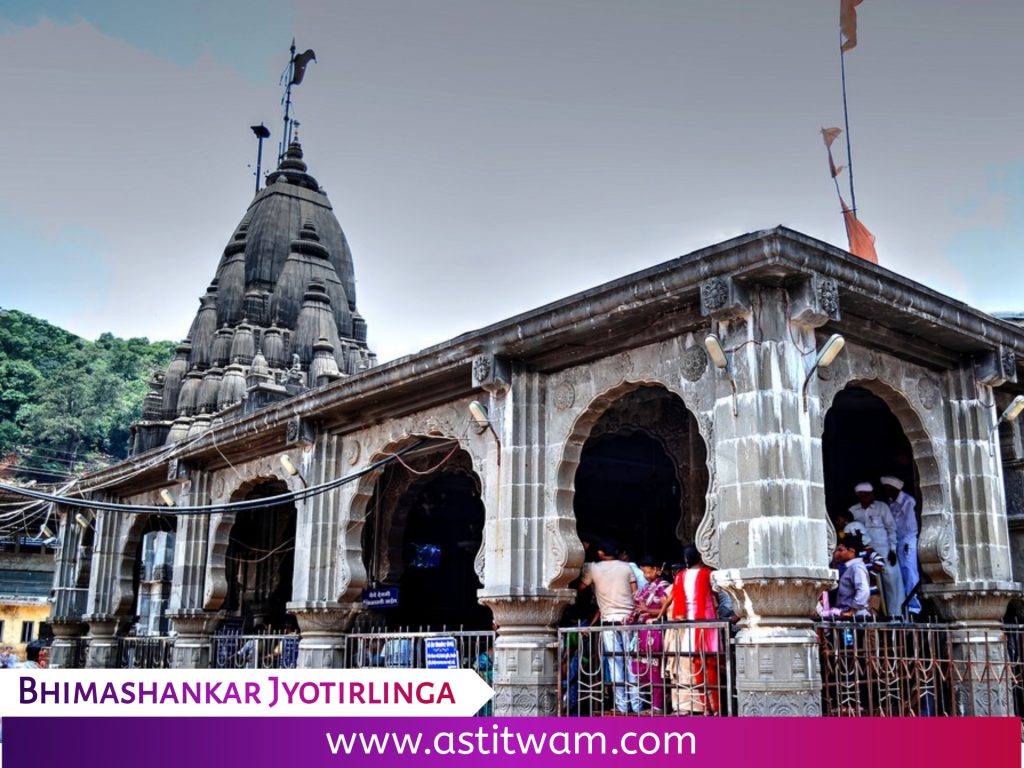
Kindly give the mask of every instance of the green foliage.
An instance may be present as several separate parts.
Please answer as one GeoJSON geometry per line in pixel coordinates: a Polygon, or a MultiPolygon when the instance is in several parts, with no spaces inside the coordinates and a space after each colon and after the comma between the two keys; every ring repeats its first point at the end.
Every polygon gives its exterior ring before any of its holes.
{"type": "Polygon", "coordinates": [[[126,457],[131,423],[139,418],[151,371],[165,368],[173,354],[174,342],[150,342],[144,338],[121,339],[106,333],[93,343],[17,310],[0,310],[0,457],[15,452],[21,457],[18,463],[26,478],[50,479],[126,457]]]}

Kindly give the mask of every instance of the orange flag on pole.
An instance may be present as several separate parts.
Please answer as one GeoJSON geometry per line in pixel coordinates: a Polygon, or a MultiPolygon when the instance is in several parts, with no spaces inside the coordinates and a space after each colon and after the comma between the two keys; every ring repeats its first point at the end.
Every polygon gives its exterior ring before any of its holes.
{"type": "Polygon", "coordinates": [[[875,247],[875,237],[860,221],[840,196],[844,219],[848,237],[850,253],[874,264],[878,264],[878,259],[875,247]]]}
{"type": "Polygon", "coordinates": [[[840,128],[835,127],[831,128],[822,128],[821,132],[828,154],[830,170],[832,178],[836,178],[843,169],[844,165],[836,166],[831,151],[831,146],[834,141],[842,132],[840,128]]]}
{"type": "Polygon", "coordinates": [[[864,0],[840,0],[841,4],[840,13],[840,25],[841,33],[844,39],[841,46],[841,51],[844,53],[854,48],[857,43],[857,21],[856,8],[864,0]]]}

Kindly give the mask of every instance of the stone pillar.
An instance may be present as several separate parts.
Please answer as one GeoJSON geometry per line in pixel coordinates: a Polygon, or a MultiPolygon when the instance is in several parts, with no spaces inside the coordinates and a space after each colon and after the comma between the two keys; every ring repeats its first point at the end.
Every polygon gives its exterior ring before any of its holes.
{"type": "Polygon", "coordinates": [[[89,627],[88,640],[89,644],[86,659],[86,668],[114,668],[118,667],[117,648],[117,637],[124,620],[117,617],[93,615],[85,617],[89,627]]]}
{"type": "Polygon", "coordinates": [[[289,603],[289,610],[297,619],[301,635],[299,643],[297,668],[309,669],[346,668],[348,661],[346,655],[346,633],[361,608],[357,605],[313,606],[294,603],[289,603]]]}
{"type": "Polygon", "coordinates": [[[1013,679],[1007,653],[1006,639],[1001,624],[1003,616],[1011,597],[1019,597],[1019,590],[1007,591],[1005,586],[993,583],[964,583],[931,589],[928,594],[936,603],[944,618],[952,622],[952,641],[957,714],[964,716],[988,716],[999,717],[1014,716],[1013,679]]]}
{"type": "MultiPolygon", "coordinates": [[[[345,635],[361,608],[360,598],[365,581],[361,547],[362,519],[357,526],[350,524],[351,502],[356,484],[350,484],[296,503],[297,513],[296,545],[292,597],[286,609],[296,617],[301,634],[297,663],[298,668],[344,668],[347,662],[345,655],[345,635]]],[[[346,459],[342,437],[335,435],[320,435],[312,447],[296,447],[289,452],[292,461],[311,485],[323,483],[352,471],[352,458],[360,455],[358,442],[346,459]]]]}
{"type": "Polygon", "coordinates": [[[948,445],[952,512],[946,537],[952,544],[947,572],[956,576],[951,582],[924,586],[923,593],[934,601],[944,618],[952,622],[958,713],[966,715],[1005,716],[1013,713],[1005,637],[1000,626],[1011,597],[1020,597],[1022,584],[1012,581],[1010,547],[998,434],[992,429],[996,422],[993,388],[1016,376],[1012,365],[1000,367],[1001,355],[993,355],[991,361],[950,373],[950,398],[947,404],[948,445]]]}
{"type": "Polygon", "coordinates": [[[748,568],[720,572],[715,578],[724,577],[719,583],[732,595],[736,605],[743,607],[744,619],[736,639],[736,684],[740,716],[821,716],[821,679],[818,641],[809,615],[815,603],[828,582],[826,569],[804,569],[804,579],[799,576],[800,569],[783,567],[758,569],[748,568]]]}
{"type": "Polygon", "coordinates": [[[220,618],[219,614],[205,612],[200,610],[193,610],[168,614],[176,635],[172,656],[172,667],[178,669],[206,669],[211,667],[211,637],[220,618]]]}
{"type": "Polygon", "coordinates": [[[48,664],[49,668],[78,668],[82,666],[82,661],[79,655],[79,648],[87,629],[86,625],[78,621],[54,621],[51,626],[54,635],[54,639],[49,651],[49,657],[48,664]]]}
{"type": "MultiPolygon", "coordinates": [[[[551,586],[561,573],[559,551],[569,546],[542,489],[554,483],[553,467],[546,454],[545,428],[546,392],[542,375],[513,367],[510,386],[497,379],[480,385],[488,389],[487,407],[494,433],[489,430],[471,438],[480,442],[473,449],[486,457],[483,494],[487,515],[484,540],[483,588],[478,592],[480,602],[490,608],[498,628],[494,654],[494,716],[552,716],[557,711],[557,623],[565,607],[576,598],[571,590],[551,586]]],[[[488,369],[502,371],[503,363],[497,359],[488,369]]]]}
{"type": "Polygon", "coordinates": [[[491,608],[498,629],[494,649],[494,666],[493,685],[494,689],[493,712],[494,716],[553,716],[557,713],[558,653],[557,623],[568,601],[564,596],[508,598],[491,597],[481,600],[491,608]]]}
{"type": "Polygon", "coordinates": [[[719,373],[714,419],[715,483],[713,489],[719,522],[716,551],[704,553],[721,568],[714,576],[717,584],[731,595],[743,621],[737,640],[736,681],[741,716],[812,716],[821,714],[821,683],[818,649],[811,619],[819,593],[834,583],[834,572],[828,566],[832,532],[825,511],[821,447],[822,413],[813,389],[804,408],[803,388],[816,352],[815,328],[839,312],[836,305],[822,306],[822,281],[815,277],[787,289],[759,285],[741,286],[726,278],[713,278],[702,285],[702,311],[713,318],[712,327],[728,353],[730,371],[719,373]]]}

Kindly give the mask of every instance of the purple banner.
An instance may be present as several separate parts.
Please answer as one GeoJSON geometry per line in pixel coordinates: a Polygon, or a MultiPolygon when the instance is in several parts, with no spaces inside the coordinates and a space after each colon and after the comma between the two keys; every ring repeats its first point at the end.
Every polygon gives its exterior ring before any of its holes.
{"type": "Polygon", "coordinates": [[[866,761],[874,768],[959,764],[1001,768],[1021,765],[1020,723],[1019,719],[716,719],[682,718],[651,719],[457,718],[432,719],[278,718],[3,718],[3,758],[9,768],[49,765],[102,765],[106,768],[179,768],[183,765],[260,767],[303,766],[473,766],[529,768],[533,766],[682,766],[784,768],[820,768],[824,765],[866,761]]]}

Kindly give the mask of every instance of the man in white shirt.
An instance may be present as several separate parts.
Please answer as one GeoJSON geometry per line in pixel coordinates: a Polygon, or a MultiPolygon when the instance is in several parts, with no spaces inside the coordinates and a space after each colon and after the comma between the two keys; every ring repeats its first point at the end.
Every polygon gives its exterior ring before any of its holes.
{"type": "MultiPolygon", "coordinates": [[[[884,476],[880,478],[882,489],[882,494],[888,501],[895,525],[897,541],[897,557],[905,591],[909,593],[917,585],[919,578],[917,552],[918,530],[915,499],[903,490],[904,484],[901,480],[893,476],[884,476]]],[[[920,613],[921,607],[916,594],[908,605],[908,611],[915,614],[920,613]]]]}
{"type": "Polygon", "coordinates": [[[627,661],[628,632],[620,628],[632,612],[637,584],[629,564],[618,559],[618,548],[610,542],[602,542],[597,549],[598,562],[585,564],[579,588],[583,589],[592,585],[598,605],[601,624],[610,627],[601,633],[607,678],[613,687],[616,712],[628,715],[631,705],[635,713],[640,713],[639,691],[635,672],[627,661]]]}
{"type": "Polygon", "coordinates": [[[856,521],[863,524],[874,548],[888,563],[882,575],[883,588],[888,616],[899,616],[905,594],[896,554],[898,543],[895,524],[889,505],[875,499],[873,485],[869,482],[861,482],[854,489],[859,502],[851,507],[850,511],[856,521]]]}

